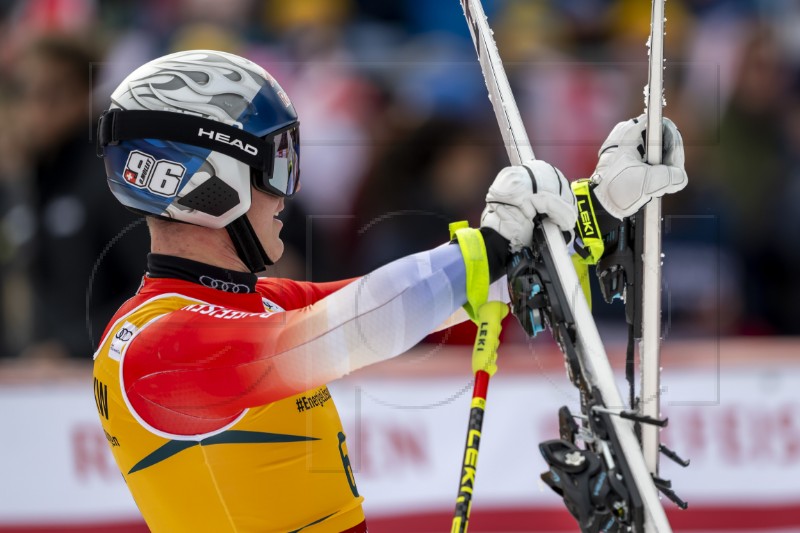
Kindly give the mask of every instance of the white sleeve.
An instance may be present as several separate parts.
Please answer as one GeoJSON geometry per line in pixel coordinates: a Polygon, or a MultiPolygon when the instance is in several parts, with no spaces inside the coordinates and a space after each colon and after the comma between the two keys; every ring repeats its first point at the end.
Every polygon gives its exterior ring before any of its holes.
{"type": "MultiPolygon", "coordinates": [[[[505,303],[510,303],[510,296],[508,292],[507,282],[507,278],[504,274],[504,276],[491,284],[489,290],[489,301],[501,301],[505,303]]],[[[457,310],[432,332],[437,332],[449,328],[469,320],[469,318],[465,310],[462,307],[457,310]]]]}
{"type": "Polygon", "coordinates": [[[459,246],[449,245],[402,258],[382,267],[308,307],[302,320],[288,320],[280,334],[291,341],[285,344],[279,340],[276,344],[288,345],[286,351],[271,354],[270,359],[282,381],[291,389],[301,391],[334,380],[362,367],[382,361],[403,353],[415,345],[433,330],[434,325],[441,324],[466,302],[466,271],[459,246]],[[300,345],[295,341],[299,338],[305,339],[300,345]]]}

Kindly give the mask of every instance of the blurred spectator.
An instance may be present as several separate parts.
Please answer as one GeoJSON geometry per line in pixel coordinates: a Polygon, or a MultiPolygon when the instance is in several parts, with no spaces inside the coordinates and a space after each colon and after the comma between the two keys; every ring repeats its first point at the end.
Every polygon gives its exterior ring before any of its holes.
{"type": "Polygon", "coordinates": [[[352,4],[350,0],[308,0],[301,2],[287,2],[272,0],[263,2],[263,20],[265,29],[278,39],[281,45],[264,58],[263,64],[276,78],[291,97],[300,118],[302,192],[289,202],[288,216],[293,216],[298,222],[295,227],[302,235],[286,235],[289,244],[300,244],[305,268],[304,277],[314,281],[340,279],[347,274],[337,245],[346,231],[360,177],[375,147],[368,130],[377,95],[371,84],[364,79],[345,43],[345,31],[351,22],[352,4]],[[312,242],[305,242],[305,234],[312,242]]]}
{"type": "Polygon", "coordinates": [[[53,37],[35,41],[17,57],[12,74],[16,89],[14,147],[22,157],[15,169],[6,169],[6,180],[16,192],[11,204],[6,206],[6,219],[20,258],[13,272],[6,272],[6,288],[19,291],[15,281],[25,277],[30,284],[30,311],[25,300],[13,306],[11,322],[29,323],[26,338],[17,339],[7,350],[42,357],[89,357],[105,323],[125,297],[134,291],[144,268],[140,259],[147,250],[144,225],[118,238],[117,234],[137,218],[114,205],[105,186],[103,166],[96,157],[92,142],[93,118],[90,114],[91,68],[96,61],[89,49],[75,40],[53,37]],[[87,289],[92,298],[87,302],[87,289]]]}
{"type": "Polygon", "coordinates": [[[789,331],[788,315],[783,314],[783,291],[791,276],[790,270],[782,268],[778,260],[779,251],[787,244],[774,225],[778,215],[774,210],[777,199],[788,183],[789,171],[781,151],[785,146],[783,125],[788,78],[773,35],[767,28],[757,27],[743,38],[742,56],[729,106],[723,113],[719,134],[719,143],[710,162],[714,180],[724,201],[733,211],[723,221],[725,244],[736,251],[744,267],[741,291],[745,296],[745,315],[741,331],[747,333],[789,331]]]}
{"type": "MultiPolygon", "coordinates": [[[[487,142],[486,129],[496,126],[490,122],[477,124],[462,118],[433,117],[419,126],[397,132],[397,136],[373,164],[365,179],[355,206],[354,248],[351,257],[350,275],[363,274],[400,257],[438,246],[449,240],[448,223],[461,220],[478,221],[484,204],[485,192],[505,158],[503,145],[495,140],[487,142]]],[[[470,344],[474,342],[475,328],[470,321],[444,332],[429,336],[428,342],[470,344]]]]}
{"type": "MultiPolygon", "coordinates": [[[[0,120],[17,126],[0,131],[0,314],[4,325],[0,341],[11,354],[53,337],[67,339],[51,351],[85,355],[89,347],[84,321],[85,292],[94,259],[132,217],[109,205],[100,165],[92,156],[90,112],[85,100],[92,80],[100,84],[92,98],[93,114],[106,108],[111,90],[137,65],[166,52],[188,48],[216,48],[246,55],[273,71],[295,102],[303,127],[302,190],[283,213],[297,221],[288,225],[286,258],[267,274],[322,280],[359,274],[394,257],[443,241],[449,219],[477,219],[480,199],[476,184],[489,180],[506,160],[459,4],[421,0],[237,0],[233,2],[133,0],[19,0],[0,6],[0,120]],[[57,47],[31,44],[48,34],[95,35],[104,40],[109,54],[88,73],[89,57],[54,51],[81,48],[63,40],[57,47]]],[[[666,114],[676,120],[684,134],[691,187],[664,204],[669,223],[665,234],[672,334],[799,333],[790,303],[800,295],[792,267],[800,258],[792,243],[800,194],[800,115],[796,80],[800,54],[796,25],[800,12],[795,2],[752,0],[669,0],[667,10],[666,114]]],[[[594,169],[597,149],[609,127],[643,109],[642,90],[647,78],[645,41],[649,30],[649,3],[636,0],[495,0],[485,4],[537,155],[558,165],[570,179],[585,177],[594,169]]],[[[139,226],[113,247],[103,262],[93,292],[94,323],[118,304],[115,298],[131,289],[103,285],[103,270],[112,267],[136,284],[142,267],[125,260],[124,246],[146,246],[145,228],[139,226]]],[[[618,322],[621,314],[596,306],[596,315],[618,322]]]]}
{"type": "Polygon", "coordinates": [[[791,99],[785,111],[786,145],[786,154],[788,169],[786,177],[784,194],[779,195],[777,215],[773,230],[783,241],[784,245],[778,247],[777,263],[781,265],[786,283],[783,294],[779,300],[780,306],[778,310],[782,329],[793,334],[800,334],[800,324],[796,318],[795,304],[800,300],[800,278],[795,274],[795,270],[800,261],[800,247],[786,244],[800,242],[800,169],[800,71],[796,70],[791,99]]]}
{"type": "Polygon", "coordinates": [[[394,259],[439,245],[448,239],[447,224],[462,219],[478,220],[483,209],[485,190],[500,167],[501,143],[486,143],[483,130],[468,121],[461,119],[432,118],[421,126],[398,134],[398,137],[375,163],[365,179],[355,207],[355,214],[358,227],[353,257],[359,273],[367,272],[394,259]]]}
{"type": "Polygon", "coordinates": [[[3,2],[11,6],[6,19],[1,22],[0,33],[3,46],[0,49],[0,67],[7,68],[10,63],[14,62],[19,53],[27,48],[38,39],[54,34],[80,35],[90,31],[96,16],[96,0],[19,0],[15,2],[3,2]]]}

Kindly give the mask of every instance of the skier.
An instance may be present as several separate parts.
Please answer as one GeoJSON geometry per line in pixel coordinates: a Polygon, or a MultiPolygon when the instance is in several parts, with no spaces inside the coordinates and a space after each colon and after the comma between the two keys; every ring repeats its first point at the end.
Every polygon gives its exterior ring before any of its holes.
{"type": "MultiPolygon", "coordinates": [[[[123,205],[147,217],[152,249],[141,288],[114,315],[95,354],[94,391],[100,419],[119,469],[152,532],[241,531],[366,532],[367,528],[339,417],[325,384],[356,369],[402,354],[434,329],[460,322],[490,294],[503,299],[505,264],[511,250],[531,244],[534,216],[548,216],[570,239],[578,213],[569,183],[555,167],[540,160],[502,170],[490,187],[480,229],[461,229],[453,242],[393,262],[361,278],[330,283],[309,283],[256,277],[256,273],[278,260],[283,252],[278,215],[299,186],[300,124],[288,96],[265,70],[244,58],[216,51],[186,51],[158,58],[133,71],[112,94],[112,107],[99,119],[98,140],[112,193],[123,205]]],[[[665,120],[665,165],[647,166],[637,151],[644,120],[620,123],[605,144],[591,188],[601,203],[613,216],[628,216],[653,197],[681,189],[686,183],[680,137],[674,126],[665,120]]]]}

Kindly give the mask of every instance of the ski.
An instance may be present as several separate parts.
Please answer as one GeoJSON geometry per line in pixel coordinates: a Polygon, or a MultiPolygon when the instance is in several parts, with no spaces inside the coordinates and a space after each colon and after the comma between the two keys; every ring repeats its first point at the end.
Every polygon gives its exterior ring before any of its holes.
{"type": "MultiPolygon", "coordinates": [[[[540,450],[551,468],[542,477],[562,497],[583,531],[626,531],[643,532],[646,519],[650,532],[665,533],[672,531],[660,501],[658,490],[645,462],[634,428],[633,416],[619,416],[626,410],[601,340],[560,231],[544,218],[536,224],[533,249],[525,249],[513,259],[509,271],[513,310],[529,334],[535,334],[544,327],[549,328],[565,357],[569,377],[579,390],[581,398],[581,415],[573,415],[564,407],[559,414],[562,439],[541,443],[540,450]]],[[[518,165],[535,157],[480,0],[460,0],[477,53],[490,98],[511,163],[518,165]]],[[[637,423],[651,425],[645,417],[637,423]]]]}
{"type": "MultiPolygon", "coordinates": [[[[660,358],[661,310],[661,199],[653,198],[644,208],[635,231],[642,232],[642,253],[635,255],[635,261],[641,261],[641,333],[639,349],[640,371],[640,413],[654,418],[660,418],[660,358]]],[[[649,44],[649,73],[648,84],[645,91],[646,99],[647,128],[646,159],[649,164],[660,164],[662,159],[662,125],[664,96],[663,89],[664,55],[664,0],[652,0],[651,29],[649,44]]],[[[646,464],[650,473],[657,477],[659,470],[660,428],[645,424],[641,429],[641,443],[646,464]]]]}

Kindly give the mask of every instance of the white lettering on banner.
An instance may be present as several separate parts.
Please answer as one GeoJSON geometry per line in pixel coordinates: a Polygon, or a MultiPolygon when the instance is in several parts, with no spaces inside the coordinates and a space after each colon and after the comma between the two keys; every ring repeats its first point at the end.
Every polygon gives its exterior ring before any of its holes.
{"type": "Polygon", "coordinates": [[[350,451],[351,464],[356,475],[366,477],[385,476],[391,473],[403,472],[407,473],[424,471],[432,460],[426,427],[394,421],[386,421],[373,417],[364,417],[357,432],[349,433],[348,441],[358,441],[357,452],[350,451]]]}
{"type": "MultiPolygon", "coordinates": [[[[671,423],[662,435],[671,447],[693,463],[686,470],[662,459],[662,475],[672,480],[674,488],[695,507],[782,506],[800,506],[800,372],[800,360],[767,376],[761,359],[751,367],[719,375],[719,402],[690,403],[691,394],[718,380],[713,371],[664,372],[663,383],[669,386],[663,408],[671,423]]],[[[469,400],[469,378],[424,377],[363,377],[355,376],[329,385],[345,427],[350,458],[367,515],[378,517],[423,509],[452,511],[466,434],[469,400]]],[[[77,521],[138,519],[139,514],[112,458],[111,448],[126,445],[115,435],[103,434],[90,383],[79,383],[0,387],[0,415],[4,428],[0,466],[0,525],[52,520],[77,521]],[[30,412],[38,414],[31,424],[30,412]]],[[[492,383],[482,435],[475,496],[478,505],[489,507],[537,506],[563,510],[563,503],[548,490],[541,489],[537,476],[546,469],[537,448],[540,441],[557,438],[557,409],[564,404],[576,411],[577,399],[563,372],[503,375],[502,368],[492,383]]],[[[194,309],[220,313],[224,308],[195,305],[194,309]]]]}
{"type": "Polygon", "coordinates": [[[93,476],[106,480],[112,480],[120,475],[112,455],[108,452],[109,444],[99,424],[82,423],[76,425],[72,428],[71,437],[73,463],[77,480],[84,483],[93,476]]]}
{"type": "Polygon", "coordinates": [[[74,382],[52,382],[0,388],[0,418],[3,422],[2,452],[0,456],[0,530],[7,524],[44,524],[41,529],[58,521],[74,523],[109,518],[125,521],[138,520],[140,516],[110,452],[113,445],[105,436],[99,418],[90,378],[74,382]]]}
{"type": "Polygon", "coordinates": [[[663,413],[671,419],[668,426],[662,433],[663,442],[672,449],[679,450],[682,456],[691,458],[693,462],[702,461],[711,461],[728,467],[766,465],[784,465],[788,467],[800,464],[800,401],[794,402],[788,401],[768,410],[761,406],[745,403],[720,406],[713,408],[698,406],[680,410],[666,408],[663,413]]]}
{"type": "MultiPolygon", "coordinates": [[[[664,380],[670,387],[662,412],[671,419],[663,434],[665,442],[683,457],[691,460],[691,466],[684,470],[665,458],[662,462],[662,477],[669,478],[682,497],[696,504],[735,505],[737,501],[755,505],[782,502],[800,502],[800,402],[794,391],[800,390],[800,365],[781,375],[781,386],[764,387],[758,372],[729,372],[720,376],[720,402],[687,401],[718,378],[711,372],[676,373],[665,372],[664,380]]],[[[440,400],[464,388],[464,382],[451,379],[413,380],[413,398],[408,383],[401,380],[354,380],[359,387],[348,388],[349,377],[330,386],[348,432],[351,457],[363,457],[362,472],[355,472],[361,491],[368,496],[364,504],[368,514],[394,514],[400,493],[406,506],[451,507],[453,487],[457,482],[469,408],[468,392],[447,403],[440,400]],[[398,475],[392,464],[392,452],[380,432],[392,426],[412,428],[427,456],[426,467],[420,471],[408,465],[404,471],[415,475],[398,475]],[[430,408],[412,408],[429,402],[430,408]],[[361,439],[352,432],[360,427],[361,439]]],[[[507,376],[500,374],[493,381],[482,439],[477,489],[486,505],[560,505],[556,496],[539,488],[538,475],[547,469],[538,452],[538,442],[558,438],[557,409],[565,404],[578,413],[577,400],[566,395],[572,392],[563,374],[507,376]]]]}

